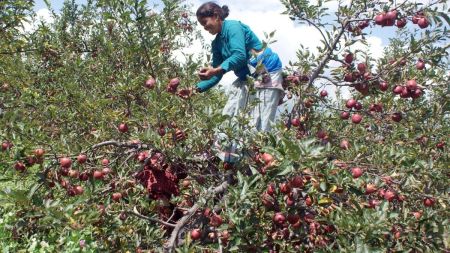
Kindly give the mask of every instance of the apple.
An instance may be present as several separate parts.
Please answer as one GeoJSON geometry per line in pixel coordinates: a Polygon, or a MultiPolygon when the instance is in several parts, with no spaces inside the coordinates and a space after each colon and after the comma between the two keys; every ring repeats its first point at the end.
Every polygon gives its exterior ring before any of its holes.
{"type": "Polygon", "coordinates": [[[383,27],[385,20],[385,13],[381,13],[375,16],[375,23],[378,25],[382,25],[383,27]]]}
{"type": "Polygon", "coordinates": [[[103,158],[105,159],[102,159],[101,164],[104,166],[108,166],[109,164],[109,160],[107,158],[103,158]]]}
{"type": "Polygon", "coordinates": [[[423,204],[427,207],[431,207],[433,206],[435,202],[434,198],[427,198],[429,197],[425,198],[423,201],[423,204]]]}
{"type": "Polygon", "coordinates": [[[342,139],[344,140],[341,140],[340,144],[340,148],[345,150],[349,149],[350,145],[349,141],[346,139],[342,139]]]}
{"type": "Polygon", "coordinates": [[[311,108],[314,102],[311,98],[309,98],[305,100],[304,104],[306,108],[311,108]]]}
{"type": "Polygon", "coordinates": [[[386,91],[388,88],[388,83],[384,81],[379,84],[379,89],[382,91],[386,91]]]}
{"type": "Polygon", "coordinates": [[[114,193],[112,194],[112,198],[115,202],[119,202],[121,200],[122,196],[123,195],[119,192],[114,193]]]}
{"type": "Polygon", "coordinates": [[[290,185],[295,188],[299,188],[303,187],[303,178],[299,175],[298,175],[294,177],[290,180],[290,185]]]}
{"type": "Polygon", "coordinates": [[[400,112],[396,112],[391,115],[391,119],[396,122],[400,122],[402,119],[402,114],[400,112]]]}
{"type": "Polygon", "coordinates": [[[87,156],[84,154],[79,154],[77,157],[77,162],[80,164],[84,164],[87,160],[87,156]]]}
{"type": "Polygon", "coordinates": [[[329,93],[325,90],[323,90],[320,92],[320,96],[322,97],[326,97],[328,94],[329,93]]]}
{"type": "Polygon", "coordinates": [[[436,146],[438,149],[443,149],[445,146],[445,142],[443,141],[441,141],[437,143],[436,146]]]}
{"type": "Polygon", "coordinates": [[[351,169],[351,173],[353,178],[355,178],[355,179],[360,177],[363,173],[362,169],[358,167],[355,167],[351,169]]]}
{"type": "Polygon", "coordinates": [[[128,132],[128,127],[126,123],[122,123],[118,126],[118,130],[122,133],[124,133],[128,132]]]}
{"type": "Polygon", "coordinates": [[[300,215],[296,214],[288,214],[287,217],[287,221],[291,224],[295,224],[300,221],[300,215]]]}
{"type": "Polygon", "coordinates": [[[79,176],[79,172],[77,170],[71,169],[68,171],[68,176],[72,178],[78,178],[79,176]]]}
{"type": "Polygon", "coordinates": [[[343,111],[342,113],[341,111],[340,118],[345,120],[348,119],[349,119],[350,115],[350,113],[346,111],[343,111]]]}
{"type": "Polygon", "coordinates": [[[366,64],[364,63],[359,63],[357,66],[358,71],[361,73],[365,73],[366,69],[366,64]]]}
{"type": "Polygon", "coordinates": [[[360,110],[362,109],[362,104],[360,102],[356,102],[355,106],[354,104],[354,109],[359,111],[360,110]]]}
{"type": "Polygon", "coordinates": [[[344,76],[344,81],[349,82],[354,82],[356,79],[352,73],[346,73],[344,76]]]}
{"type": "Polygon", "coordinates": [[[396,10],[390,10],[392,11],[388,11],[386,14],[386,19],[394,20],[397,19],[397,14],[398,14],[396,10]]]}
{"type": "Polygon", "coordinates": [[[387,201],[392,202],[396,197],[396,193],[390,190],[386,190],[384,195],[384,199],[389,200],[387,201]]]}
{"type": "Polygon", "coordinates": [[[79,185],[75,186],[73,187],[75,188],[73,188],[75,192],[77,195],[81,195],[84,191],[83,187],[79,185]]]}
{"type": "Polygon", "coordinates": [[[417,82],[414,80],[408,80],[406,84],[407,89],[409,90],[413,90],[417,89],[417,82]]]}
{"type": "Polygon", "coordinates": [[[269,184],[267,187],[267,191],[266,189],[267,194],[272,195],[274,195],[276,191],[275,186],[274,184],[269,184]]]}
{"type": "Polygon", "coordinates": [[[201,230],[199,229],[193,229],[190,234],[192,240],[196,240],[200,239],[201,235],[201,230]]]}
{"type": "Polygon", "coordinates": [[[34,152],[35,156],[39,158],[40,157],[42,157],[45,153],[44,149],[40,148],[36,149],[34,152]]]}
{"type": "Polygon", "coordinates": [[[350,109],[354,107],[356,105],[357,101],[354,99],[349,99],[348,101],[347,99],[346,106],[346,107],[350,109]]]}
{"type": "Polygon", "coordinates": [[[157,131],[158,131],[158,133],[161,137],[164,136],[165,136],[166,132],[165,127],[164,126],[160,126],[157,131]]]}
{"type": "Polygon", "coordinates": [[[393,90],[393,93],[396,94],[400,94],[404,91],[403,90],[404,87],[397,85],[396,85],[393,90]]]}
{"type": "Polygon", "coordinates": [[[102,173],[105,175],[107,175],[111,173],[112,172],[111,168],[107,167],[103,167],[105,168],[102,168],[102,173]]]}
{"type": "Polygon", "coordinates": [[[286,219],[286,218],[283,214],[278,212],[279,213],[275,213],[273,217],[273,220],[276,224],[281,225],[285,223],[286,219]]]}
{"type": "Polygon", "coordinates": [[[412,19],[412,23],[414,24],[418,24],[418,22],[421,17],[421,15],[417,15],[417,14],[413,16],[412,19]]]}
{"type": "Polygon", "coordinates": [[[102,171],[94,171],[93,174],[94,179],[96,179],[100,180],[104,178],[104,175],[102,171]]]}
{"type": "Polygon", "coordinates": [[[310,197],[306,197],[305,202],[305,203],[307,206],[311,206],[313,203],[312,199],[310,197]]]}
{"type": "Polygon", "coordinates": [[[368,183],[366,186],[365,190],[365,194],[371,194],[377,191],[377,188],[375,184],[368,183]]]}
{"type": "Polygon", "coordinates": [[[423,70],[425,67],[425,62],[421,59],[420,58],[416,64],[416,69],[421,70],[423,70]]]}
{"type": "Polygon", "coordinates": [[[398,20],[397,19],[396,25],[398,28],[402,28],[406,26],[407,22],[406,18],[402,18],[398,20]]]}
{"type": "Polygon", "coordinates": [[[290,184],[288,183],[281,183],[280,186],[280,192],[285,194],[289,194],[291,191],[292,190],[290,184]]]}
{"type": "Polygon", "coordinates": [[[190,180],[185,179],[185,180],[182,181],[182,185],[184,188],[188,188],[191,184],[190,180]]]}
{"type": "Polygon", "coordinates": [[[10,144],[7,142],[3,142],[2,145],[2,151],[5,151],[10,148],[10,144]]]}
{"type": "Polygon", "coordinates": [[[261,156],[262,159],[266,165],[271,165],[274,159],[272,155],[267,153],[263,153],[261,156]]]}
{"type": "Polygon", "coordinates": [[[291,120],[291,124],[295,127],[299,127],[301,122],[300,123],[300,119],[299,118],[295,118],[291,120]]]}
{"type": "Polygon", "coordinates": [[[87,181],[89,180],[89,176],[90,176],[88,171],[83,171],[85,172],[80,173],[79,178],[79,180],[83,181],[87,181]]]}
{"type": "Polygon", "coordinates": [[[374,208],[380,204],[380,201],[379,200],[371,199],[368,201],[368,208],[374,208]]]}
{"type": "Polygon", "coordinates": [[[429,22],[427,18],[426,17],[423,17],[419,18],[419,19],[417,23],[420,28],[424,29],[428,27],[429,26],[429,22]]]}
{"type": "Polygon", "coordinates": [[[362,120],[362,116],[359,114],[353,114],[351,118],[352,122],[355,124],[359,124],[362,120]]]}
{"type": "Polygon", "coordinates": [[[69,168],[71,166],[72,162],[70,158],[66,157],[62,157],[61,159],[60,157],[59,163],[60,161],[60,166],[64,168],[69,168]]]}
{"type": "Polygon", "coordinates": [[[327,133],[323,130],[319,130],[316,135],[318,137],[316,138],[323,139],[327,139],[328,137],[327,133]]]}
{"type": "Polygon", "coordinates": [[[351,53],[347,53],[349,54],[345,55],[345,59],[344,59],[346,63],[351,64],[353,62],[354,58],[353,54],[351,53]]]}
{"type": "Polygon", "coordinates": [[[20,162],[17,162],[14,166],[14,168],[18,171],[22,172],[26,170],[26,165],[25,167],[24,163],[20,162]]]}
{"type": "Polygon", "coordinates": [[[413,216],[417,219],[420,219],[422,216],[422,211],[416,211],[418,212],[413,212],[413,216]]]}
{"type": "Polygon", "coordinates": [[[151,76],[149,76],[149,78],[145,81],[144,86],[145,87],[149,89],[153,89],[155,87],[156,83],[155,79],[151,76]]]}
{"type": "Polygon", "coordinates": [[[214,227],[219,227],[222,223],[223,221],[220,215],[214,214],[210,219],[210,225],[214,227]]]}

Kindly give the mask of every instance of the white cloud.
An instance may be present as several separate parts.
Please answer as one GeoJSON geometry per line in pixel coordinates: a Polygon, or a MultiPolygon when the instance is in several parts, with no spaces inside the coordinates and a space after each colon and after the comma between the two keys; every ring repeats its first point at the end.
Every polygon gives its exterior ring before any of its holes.
{"type": "Polygon", "coordinates": [[[20,31],[25,33],[30,32],[36,29],[38,24],[42,21],[48,24],[52,23],[54,20],[50,11],[46,8],[41,8],[43,9],[39,9],[36,13],[36,16],[29,20],[22,22],[23,26],[23,29],[20,31]]]}

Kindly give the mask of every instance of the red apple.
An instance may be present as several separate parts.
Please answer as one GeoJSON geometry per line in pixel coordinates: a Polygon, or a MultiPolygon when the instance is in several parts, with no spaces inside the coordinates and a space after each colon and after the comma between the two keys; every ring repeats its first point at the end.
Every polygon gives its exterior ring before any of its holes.
{"type": "Polygon", "coordinates": [[[78,178],[79,176],[79,172],[77,170],[71,169],[68,171],[68,176],[72,178],[78,178]]]}
{"type": "Polygon", "coordinates": [[[375,16],[375,23],[378,25],[382,25],[383,27],[385,20],[385,13],[381,13],[375,16]]]}
{"type": "Polygon", "coordinates": [[[102,159],[101,164],[104,166],[108,166],[109,164],[109,160],[107,158],[103,158],[105,159],[102,159]]]}
{"type": "Polygon", "coordinates": [[[305,202],[305,203],[307,206],[311,206],[313,203],[312,199],[310,197],[306,197],[305,202]]]}
{"type": "Polygon", "coordinates": [[[300,221],[300,215],[296,214],[288,214],[287,219],[287,221],[291,224],[295,224],[300,221]]]}
{"type": "Polygon", "coordinates": [[[103,179],[104,175],[102,171],[94,171],[93,174],[94,179],[98,179],[99,180],[103,179]]]}
{"type": "Polygon", "coordinates": [[[84,164],[87,160],[87,156],[84,154],[79,154],[77,157],[77,162],[80,164],[84,164]]]}
{"type": "Polygon", "coordinates": [[[281,225],[285,223],[286,219],[286,217],[281,213],[275,213],[273,217],[273,220],[276,224],[281,225]]]}
{"type": "Polygon", "coordinates": [[[419,18],[419,19],[417,23],[420,28],[424,29],[428,27],[429,26],[429,22],[427,18],[426,17],[423,17],[419,18]]]}
{"type": "Polygon", "coordinates": [[[355,167],[351,169],[351,173],[353,178],[355,178],[355,179],[360,177],[363,173],[362,169],[358,167],[355,167]]]}
{"type": "Polygon", "coordinates": [[[377,188],[375,184],[369,184],[371,183],[367,184],[365,190],[365,194],[371,194],[377,191],[377,188]]]}
{"type": "Polygon", "coordinates": [[[416,64],[416,69],[421,70],[423,70],[425,67],[425,62],[422,60],[420,58],[416,64]]]}
{"type": "Polygon", "coordinates": [[[396,122],[400,122],[402,119],[402,114],[398,112],[395,112],[397,113],[393,113],[391,116],[391,119],[396,122]]]}
{"type": "Polygon", "coordinates": [[[300,119],[299,118],[295,118],[291,120],[291,122],[292,126],[297,127],[299,127],[301,122],[300,123],[300,119]]]}
{"type": "Polygon", "coordinates": [[[303,178],[299,175],[298,175],[294,177],[290,180],[290,185],[295,188],[299,188],[303,187],[303,178]]]}
{"type": "Polygon", "coordinates": [[[114,193],[112,195],[112,199],[117,202],[119,202],[121,200],[122,196],[123,195],[119,192],[114,193]]]}
{"type": "Polygon", "coordinates": [[[75,186],[74,185],[74,190],[77,195],[81,195],[84,191],[83,187],[79,185],[75,186]]]}
{"type": "Polygon", "coordinates": [[[398,20],[397,19],[396,26],[399,28],[404,28],[402,27],[406,26],[407,22],[406,18],[402,18],[398,20]]]}
{"type": "Polygon", "coordinates": [[[210,219],[210,225],[214,227],[219,227],[222,223],[223,221],[220,215],[214,214],[210,219]]]}
{"type": "Polygon", "coordinates": [[[272,195],[274,195],[276,191],[275,186],[274,184],[269,184],[267,187],[267,191],[266,189],[267,194],[272,195]]]}
{"type": "Polygon", "coordinates": [[[42,157],[45,153],[44,149],[40,148],[36,149],[34,152],[35,156],[39,158],[40,157],[42,157]]]}
{"type": "Polygon", "coordinates": [[[434,198],[427,198],[429,197],[425,198],[423,201],[423,203],[426,207],[430,207],[433,206],[435,202],[434,198]]]}
{"type": "Polygon", "coordinates": [[[403,87],[398,85],[396,85],[393,90],[393,93],[396,94],[401,94],[403,91],[403,87]]]}
{"type": "Polygon", "coordinates": [[[348,101],[347,99],[346,106],[346,107],[350,109],[354,107],[356,105],[357,101],[354,99],[349,99],[348,101]]]}
{"type": "Polygon", "coordinates": [[[21,162],[17,162],[14,167],[16,170],[22,172],[26,170],[26,168],[25,164],[21,162]]]}
{"type": "Polygon", "coordinates": [[[414,80],[408,80],[406,84],[407,89],[409,90],[413,90],[417,89],[417,82],[414,80]]]}
{"type": "Polygon", "coordinates": [[[149,78],[145,81],[144,86],[149,89],[153,89],[155,87],[156,83],[155,79],[153,77],[149,76],[149,78]]]}
{"type": "Polygon", "coordinates": [[[345,62],[349,64],[353,62],[354,58],[352,53],[347,53],[349,54],[345,55],[345,62]]]}
{"type": "Polygon", "coordinates": [[[357,66],[358,71],[361,73],[365,73],[366,69],[366,64],[364,63],[359,63],[357,66]]]}
{"type": "Polygon", "coordinates": [[[421,15],[414,15],[412,18],[412,22],[413,24],[417,24],[419,20],[421,17],[421,15]]]}
{"type": "Polygon", "coordinates": [[[362,116],[359,114],[353,114],[351,118],[352,122],[356,124],[359,124],[362,120],[362,116]]]}
{"type": "Polygon", "coordinates": [[[285,194],[289,194],[291,191],[292,190],[290,184],[288,183],[281,183],[280,186],[280,192],[285,194]]]}
{"type": "Polygon", "coordinates": [[[118,126],[118,130],[122,133],[124,133],[128,132],[128,127],[126,123],[122,123],[118,126]]]}
{"type": "Polygon", "coordinates": [[[322,97],[326,97],[328,94],[329,93],[325,90],[323,90],[320,92],[320,96],[322,97]]]}
{"type": "Polygon", "coordinates": [[[382,91],[386,91],[388,88],[388,83],[384,81],[379,84],[379,89],[382,91]]]}
{"type": "Polygon", "coordinates": [[[344,81],[349,82],[354,82],[356,79],[353,75],[352,73],[346,73],[344,76],[344,81]]]}
{"type": "Polygon", "coordinates": [[[361,110],[362,108],[362,104],[360,102],[356,102],[355,106],[354,104],[354,109],[357,110],[361,110]]]}
{"type": "Polygon", "coordinates": [[[387,201],[392,202],[396,197],[396,193],[390,190],[386,190],[384,194],[384,199],[389,200],[387,201]]]}
{"type": "Polygon", "coordinates": [[[343,120],[349,119],[350,115],[350,113],[346,111],[341,112],[341,116],[340,114],[341,119],[345,119],[343,120]]]}
{"type": "Polygon", "coordinates": [[[388,11],[386,14],[386,19],[394,20],[397,19],[397,14],[398,14],[396,10],[390,10],[392,11],[388,11]]]}
{"type": "Polygon", "coordinates": [[[262,159],[266,165],[271,165],[274,159],[272,155],[267,153],[263,153],[261,156],[262,159]]]}
{"type": "Polygon", "coordinates": [[[200,239],[201,235],[201,233],[200,229],[193,229],[190,234],[192,240],[196,240],[200,239]]]}
{"type": "Polygon", "coordinates": [[[71,159],[66,157],[62,157],[61,159],[60,157],[60,163],[61,167],[65,168],[69,168],[70,167],[72,163],[71,159]]]}

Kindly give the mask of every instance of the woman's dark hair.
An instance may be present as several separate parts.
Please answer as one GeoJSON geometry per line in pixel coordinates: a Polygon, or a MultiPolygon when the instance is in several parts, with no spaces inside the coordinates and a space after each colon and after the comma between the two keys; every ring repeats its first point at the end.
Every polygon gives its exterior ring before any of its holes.
{"type": "Polygon", "coordinates": [[[217,4],[213,2],[207,2],[203,4],[197,9],[196,15],[198,18],[209,17],[213,17],[217,14],[219,16],[221,20],[225,20],[225,19],[229,14],[229,10],[228,6],[225,5],[221,7],[217,4]]]}

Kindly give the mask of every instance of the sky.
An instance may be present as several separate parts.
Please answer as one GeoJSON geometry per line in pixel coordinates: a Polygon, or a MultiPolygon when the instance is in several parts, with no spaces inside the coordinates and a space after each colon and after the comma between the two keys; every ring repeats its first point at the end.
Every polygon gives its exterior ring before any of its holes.
{"type": "MultiPolygon", "coordinates": [[[[264,38],[264,32],[269,33],[276,30],[274,38],[277,41],[269,46],[279,54],[284,66],[288,65],[289,61],[296,62],[296,53],[301,45],[315,53],[318,53],[316,47],[319,43],[321,36],[319,32],[314,28],[305,24],[300,24],[293,21],[286,15],[280,14],[286,9],[279,0],[221,0],[215,2],[221,5],[228,5],[230,12],[228,19],[238,20],[250,26],[251,28],[262,41],[264,38]]],[[[394,37],[397,29],[394,25],[393,27],[375,28],[367,28],[364,30],[371,33],[366,38],[369,44],[368,47],[361,45],[356,45],[352,49],[358,48],[370,53],[372,57],[377,58],[382,57],[383,48],[389,43],[389,38],[394,37]]],[[[35,10],[43,19],[50,20],[48,10],[43,0],[35,0],[35,10]]],[[[195,13],[196,9],[203,3],[208,1],[202,0],[184,0],[187,4],[192,5],[192,12],[195,13]]],[[[187,52],[196,53],[201,51],[201,44],[199,42],[182,51],[187,52]]],[[[57,12],[62,6],[63,0],[49,0],[53,9],[57,12]]],[[[221,83],[231,83],[235,78],[234,73],[229,73],[222,79],[221,83]]],[[[202,29],[202,34],[208,44],[215,37],[202,29]]],[[[331,12],[337,10],[337,6],[338,1],[333,1],[326,5],[331,12]]],[[[431,0],[413,0],[418,2],[427,3],[431,0]]],[[[76,0],[76,3],[83,4],[87,0],[76,0]]],[[[159,0],[153,1],[148,1],[154,3],[159,3],[159,0]]],[[[334,93],[333,90],[329,90],[330,95],[334,93]]],[[[397,0],[398,3],[407,0],[397,0]]],[[[177,53],[181,57],[182,53],[177,53]]],[[[318,0],[309,0],[313,2],[318,0]]],[[[332,89],[331,86],[326,89],[332,89]]]]}

